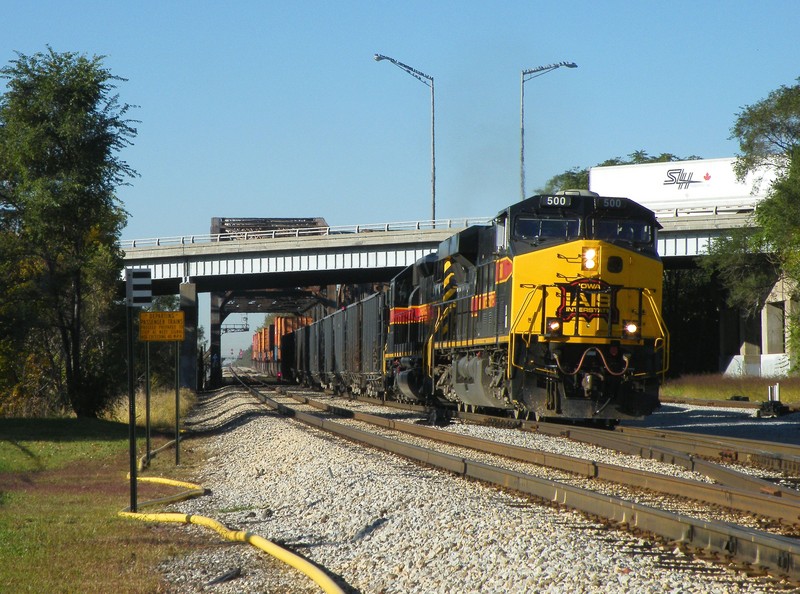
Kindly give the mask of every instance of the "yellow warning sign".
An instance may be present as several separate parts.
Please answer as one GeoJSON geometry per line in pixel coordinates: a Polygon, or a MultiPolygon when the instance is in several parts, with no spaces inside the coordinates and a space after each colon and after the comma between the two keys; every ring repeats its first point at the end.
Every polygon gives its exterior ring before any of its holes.
{"type": "Polygon", "coordinates": [[[174,312],[141,312],[139,320],[139,341],[184,341],[184,311],[176,311],[174,312]]]}

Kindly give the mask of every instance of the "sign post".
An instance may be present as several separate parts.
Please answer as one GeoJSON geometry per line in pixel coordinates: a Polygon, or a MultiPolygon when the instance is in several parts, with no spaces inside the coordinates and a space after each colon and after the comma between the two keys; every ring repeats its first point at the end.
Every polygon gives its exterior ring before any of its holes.
{"type": "Polygon", "coordinates": [[[149,269],[126,269],[126,318],[127,340],[128,368],[129,426],[130,498],[130,510],[135,513],[137,509],[137,471],[136,448],[136,417],[135,394],[135,364],[133,330],[134,307],[150,306],[152,300],[151,273],[149,269]]]}
{"type": "Polygon", "coordinates": [[[145,352],[145,400],[146,413],[145,421],[146,433],[145,464],[149,467],[151,456],[151,399],[150,348],[147,342],[145,352]]]}
{"type": "Polygon", "coordinates": [[[180,388],[179,374],[180,370],[180,345],[185,335],[185,316],[183,311],[173,311],[169,312],[141,312],[140,317],[139,340],[149,342],[157,341],[162,342],[175,342],[175,439],[176,465],[180,463],[180,443],[179,422],[180,388]]]}

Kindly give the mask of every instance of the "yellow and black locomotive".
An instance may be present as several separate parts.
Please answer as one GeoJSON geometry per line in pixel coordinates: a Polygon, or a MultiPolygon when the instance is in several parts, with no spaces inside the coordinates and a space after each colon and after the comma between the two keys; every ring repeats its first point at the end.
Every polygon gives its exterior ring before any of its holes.
{"type": "Polygon", "coordinates": [[[658,405],[659,382],[668,365],[668,333],[661,315],[662,264],[655,249],[658,225],[653,212],[626,198],[611,198],[584,191],[572,191],[551,195],[536,195],[501,211],[490,225],[472,226],[445,240],[436,251],[406,269],[392,280],[388,293],[348,307],[318,322],[317,333],[310,327],[302,349],[319,353],[295,357],[295,376],[321,379],[331,387],[435,405],[498,409],[546,418],[606,421],[649,415],[658,405]],[[325,330],[339,328],[339,337],[325,330]],[[357,348],[359,356],[347,352],[357,348]]]}

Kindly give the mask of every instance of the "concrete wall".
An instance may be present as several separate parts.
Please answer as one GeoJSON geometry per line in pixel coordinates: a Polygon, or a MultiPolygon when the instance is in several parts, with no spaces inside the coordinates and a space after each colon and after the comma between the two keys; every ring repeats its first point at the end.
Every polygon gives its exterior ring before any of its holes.
{"type": "Polygon", "coordinates": [[[782,377],[788,374],[790,366],[790,358],[787,322],[794,313],[798,311],[799,303],[791,299],[791,285],[784,279],[780,279],[773,288],[764,307],[758,316],[744,318],[736,312],[727,312],[721,319],[720,337],[723,356],[721,367],[725,375],[736,376],[782,377]]]}

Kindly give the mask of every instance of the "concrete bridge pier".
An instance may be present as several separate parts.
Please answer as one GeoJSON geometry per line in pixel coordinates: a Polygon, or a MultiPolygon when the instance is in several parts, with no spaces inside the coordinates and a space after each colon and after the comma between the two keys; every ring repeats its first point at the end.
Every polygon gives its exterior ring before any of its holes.
{"type": "Polygon", "coordinates": [[[221,344],[221,326],[225,316],[223,310],[225,299],[224,293],[211,292],[210,297],[210,327],[209,331],[210,373],[210,387],[214,389],[222,386],[222,367],[221,344]]]}
{"type": "Polygon", "coordinates": [[[725,375],[738,376],[777,377],[786,375],[789,371],[791,353],[789,339],[789,320],[796,315],[800,307],[797,301],[792,299],[792,287],[782,278],[776,284],[761,311],[755,315],[745,316],[737,310],[727,310],[721,317],[720,335],[722,360],[721,369],[725,375]]]}
{"type": "Polygon", "coordinates": [[[185,387],[197,392],[198,388],[197,357],[197,332],[199,320],[199,312],[196,283],[181,283],[179,287],[180,303],[180,310],[184,312],[184,325],[185,331],[180,353],[180,387],[185,387]]]}

